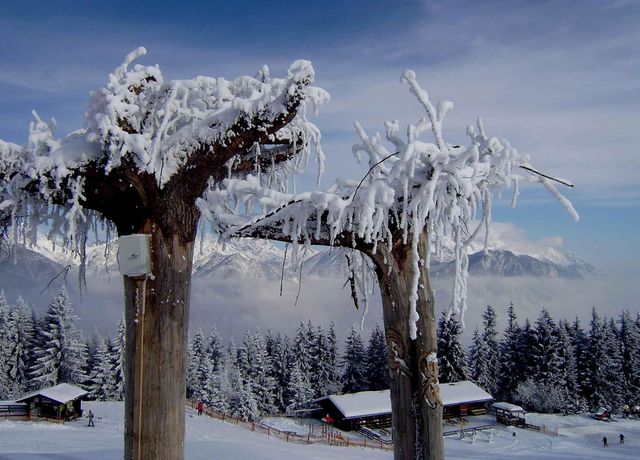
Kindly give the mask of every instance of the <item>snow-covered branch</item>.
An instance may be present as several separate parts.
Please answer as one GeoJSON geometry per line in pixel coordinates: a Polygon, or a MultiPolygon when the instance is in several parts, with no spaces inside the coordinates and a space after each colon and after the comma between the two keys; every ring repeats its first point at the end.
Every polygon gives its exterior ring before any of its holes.
{"type": "Polygon", "coordinates": [[[0,211],[5,216],[12,216],[14,227],[18,228],[17,216],[38,215],[38,221],[50,219],[52,206],[56,207],[56,224],[65,225],[68,238],[75,238],[79,220],[86,221],[94,209],[118,226],[119,221],[135,219],[117,203],[133,203],[139,215],[156,197],[178,193],[167,184],[174,183],[190,183],[190,188],[179,191],[193,201],[202,194],[208,183],[215,183],[233,174],[242,176],[251,171],[271,180],[268,185],[285,189],[286,176],[300,167],[314,150],[320,173],[324,161],[320,144],[320,132],[306,117],[307,110],[315,110],[330,99],[324,90],[312,86],[315,71],[308,61],[299,60],[291,64],[283,78],[272,78],[265,66],[255,78],[246,76],[230,80],[200,76],[190,80],[165,80],[158,66],[133,65],[135,61],[146,54],[145,48],[137,48],[108,77],[106,85],[91,93],[85,128],[59,139],[54,136],[55,121],[46,123],[34,111],[28,143],[23,147],[0,140],[0,211]]]}
{"type": "MultiPolygon", "coordinates": [[[[455,241],[456,270],[450,311],[462,316],[466,309],[467,252],[471,241],[491,224],[492,195],[524,180],[541,183],[561,201],[574,218],[578,217],[568,201],[561,195],[548,178],[530,165],[528,156],[519,154],[506,139],[487,136],[481,120],[467,128],[468,145],[446,143],[441,125],[453,104],[447,101],[434,105],[426,91],[419,85],[412,71],[406,71],[402,77],[425,111],[425,117],[406,127],[406,136],[402,139],[397,121],[387,121],[385,137],[378,133],[370,137],[359,123],[354,125],[360,141],[352,147],[354,156],[368,159],[369,170],[362,180],[339,181],[326,190],[289,195],[270,188],[258,176],[225,180],[222,189],[211,189],[197,205],[224,228],[230,227],[229,234],[253,235],[310,244],[324,244],[368,248],[374,253],[379,244],[391,245],[398,239],[412,246],[416,255],[419,236],[427,232],[432,252],[438,252],[455,241]],[[469,235],[468,226],[481,215],[481,223],[469,235]],[[427,133],[431,135],[432,141],[424,138],[427,133]]],[[[417,299],[419,264],[429,265],[429,257],[424,260],[414,257],[411,303],[414,312],[417,299]]],[[[519,193],[518,187],[514,186],[514,196],[519,193]]]]}

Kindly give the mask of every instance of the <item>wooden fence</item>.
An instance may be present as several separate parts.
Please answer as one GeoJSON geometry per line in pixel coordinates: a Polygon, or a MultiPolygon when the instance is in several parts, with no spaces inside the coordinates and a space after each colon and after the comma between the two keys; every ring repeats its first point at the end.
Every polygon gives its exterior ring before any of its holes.
{"type": "Polygon", "coordinates": [[[545,425],[539,426],[531,424],[525,423],[524,427],[527,429],[540,432],[541,433],[556,437],[559,436],[558,429],[559,428],[552,429],[548,427],[545,425]]]}
{"type": "Polygon", "coordinates": [[[0,407],[0,418],[9,419],[17,419],[15,418],[28,419],[28,407],[24,404],[2,404],[0,407]]]}
{"type": "MultiPolygon", "coordinates": [[[[307,435],[301,435],[291,431],[285,431],[274,428],[259,422],[250,422],[215,410],[211,408],[205,407],[203,413],[210,417],[239,426],[248,430],[265,434],[269,437],[274,437],[283,441],[301,444],[324,444],[332,446],[353,447],[388,450],[393,450],[393,446],[382,441],[369,439],[359,439],[351,438],[341,433],[337,433],[333,430],[326,430],[326,433],[313,433],[311,429],[307,435]]],[[[198,404],[193,401],[187,401],[187,405],[195,410],[198,404]]]]}
{"type": "Polygon", "coordinates": [[[444,437],[458,434],[458,435],[462,432],[465,434],[469,434],[473,435],[479,431],[482,431],[490,429],[495,428],[495,425],[491,424],[485,424],[487,425],[474,426],[466,428],[451,430],[446,431],[443,433],[444,437]]]}

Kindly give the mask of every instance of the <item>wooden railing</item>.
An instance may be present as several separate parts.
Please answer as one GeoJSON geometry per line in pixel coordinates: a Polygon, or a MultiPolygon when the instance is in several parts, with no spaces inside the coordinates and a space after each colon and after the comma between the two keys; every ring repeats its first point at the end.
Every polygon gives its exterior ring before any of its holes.
{"type": "MultiPolygon", "coordinates": [[[[292,431],[285,431],[274,428],[260,422],[252,422],[243,420],[238,417],[223,413],[208,407],[204,407],[203,413],[208,416],[225,422],[233,424],[254,432],[259,432],[276,438],[286,442],[302,444],[324,444],[333,446],[356,447],[387,450],[392,450],[393,446],[378,440],[366,439],[356,439],[330,429],[323,433],[312,433],[311,429],[305,436],[292,431]]],[[[187,405],[195,410],[198,404],[193,401],[187,401],[187,405]]]]}
{"type": "Polygon", "coordinates": [[[558,429],[559,428],[552,429],[548,427],[545,425],[539,426],[527,423],[525,423],[524,426],[527,429],[535,431],[552,436],[559,436],[558,429]]]}
{"type": "Polygon", "coordinates": [[[443,433],[444,437],[462,433],[466,434],[473,434],[476,432],[485,430],[495,428],[495,425],[491,424],[487,424],[485,425],[475,426],[464,428],[446,431],[443,433]]]}

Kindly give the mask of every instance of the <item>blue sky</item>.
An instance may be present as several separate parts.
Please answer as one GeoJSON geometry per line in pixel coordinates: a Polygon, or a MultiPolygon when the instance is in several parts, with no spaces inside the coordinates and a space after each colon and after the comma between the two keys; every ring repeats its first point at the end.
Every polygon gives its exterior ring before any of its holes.
{"type": "Polygon", "coordinates": [[[525,188],[515,211],[499,200],[494,220],[513,223],[521,231],[517,237],[536,241],[551,238],[606,271],[638,275],[640,206],[640,1],[396,1],[276,2],[260,1],[226,2],[215,1],[45,2],[4,0],[0,5],[0,138],[23,144],[33,108],[44,118],[56,117],[60,135],[82,126],[87,93],[105,83],[107,75],[130,50],[142,45],[150,52],[141,62],[160,65],[166,78],[188,78],[200,74],[232,78],[244,74],[253,74],[265,63],[274,75],[281,75],[293,59],[304,58],[314,62],[317,84],[331,92],[332,101],[315,120],[322,131],[328,163],[324,184],[340,176],[360,177],[365,171],[353,161],[350,146],[357,140],[351,124],[358,119],[369,132],[383,129],[383,121],[396,118],[405,123],[421,117],[419,108],[399,79],[405,68],[412,68],[435,100],[448,99],[456,104],[446,121],[447,140],[464,142],[464,128],[481,115],[489,134],[507,138],[542,170],[573,180],[577,188],[565,191],[583,217],[577,225],[548,194],[531,186],[525,188]]]}

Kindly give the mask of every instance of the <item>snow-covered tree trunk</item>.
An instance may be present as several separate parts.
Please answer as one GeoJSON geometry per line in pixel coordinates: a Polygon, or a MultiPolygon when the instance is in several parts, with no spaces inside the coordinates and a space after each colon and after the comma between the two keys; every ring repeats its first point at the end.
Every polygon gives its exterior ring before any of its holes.
{"type": "Polygon", "coordinates": [[[186,387],[185,373],[187,350],[187,336],[193,250],[197,218],[173,221],[174,228],[167,228],[149,218],[138,231],[151,234],[151,256],[154,279],[136,279],[124,277],[126,329],[127,333],[126,352],[125,433],[125,459],[179,459],[184,457],[184,414],[186,387]]]}
{"type": "MultiPolygon", "coordinates": [[[[438,381],[436,321],[434,300],[428,270],[420,263],[418,298],[416,305],[418,315],[416,340],[410,339],[410,312],[409,299],[412,292],[414,254],[410,243],[403,243],[399,237],[389,249],[387,245],[380,245],[375,253],[367,251],[374,263],[382,297],[384,322],[389,356],[390,386],[393,418],[394,456],[396,460],[423,459],[444,460],[444,448],[442,430],[442,403],[439,392],[438,381]]],[[[427,253],[427,234],[421,234],[417,249],[423,260],[427,253]]]]}

